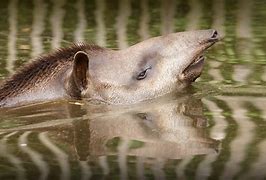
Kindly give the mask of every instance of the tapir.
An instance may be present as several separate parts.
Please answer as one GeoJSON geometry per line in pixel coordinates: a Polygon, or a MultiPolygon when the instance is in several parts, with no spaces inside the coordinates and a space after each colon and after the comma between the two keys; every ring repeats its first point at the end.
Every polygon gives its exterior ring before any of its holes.
{"type": "Polygon", "coordinates": [[[220,39],[217,31],[212,29],[173,33],[166,35],[150,38],[134,45],[126,49],[118,50],[107,49],[99,46],[80,43],[67,48],[62,48],[48,54],[37,57],[21,68],[13,75],[3,82],[0,88],[0,107],[6,107],[19,106],[24,104],[47,101],[62,99],[75,99],[94,100],[110,104],[131,104],[155,98],[174,91],[178,92],[188,86],[200,76],[204,65],[204,52],[216,42],[220,39]]]}

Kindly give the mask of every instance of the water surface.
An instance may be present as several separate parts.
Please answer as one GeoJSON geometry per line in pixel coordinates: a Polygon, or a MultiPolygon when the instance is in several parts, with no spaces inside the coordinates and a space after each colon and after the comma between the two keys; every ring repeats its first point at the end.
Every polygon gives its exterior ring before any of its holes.
{"type": "Polygon", "coordinates": [[[10,0],[0,2],[0,75],[2,79],[11,74],[24,63],[29,62],[32,58],[57,48],[69,46],[74,42],[87,42],[114,49],[122,49],[151,37],[178,31],[213,28],[217,29],[225,38],[208,51],[206,64],[203,74],[189,91],[181,94],[172,94],[136,105],[119,107],[112,107],[99,104],[90,104],[82,101],[78,102],[59,101],[42,103],[15,108],[0,110],[0,179],[169,179],[266,179],[266,154],[266,85],[266,4],[264,0],[210,0],[191,0],[187,1],[163,0],[159,1],[145,0],[99,0],[95,1],[71,0],[48,1],[42,0],[10,0]]]}

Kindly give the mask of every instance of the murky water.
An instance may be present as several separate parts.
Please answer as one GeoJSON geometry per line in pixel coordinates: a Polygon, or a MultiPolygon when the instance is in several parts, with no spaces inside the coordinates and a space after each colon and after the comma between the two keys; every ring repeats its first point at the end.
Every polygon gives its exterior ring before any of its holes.
{"type": "Polygon", "coordinates": [[[95,1],[75,0],[58,0],[54,1],[36,0],[10,0],[0,2],[0,74],[3,78],[11,74],[24,63],[36,56],[62,46],[67,46],[74,42],[86,41],[110,48],[124,48],[147,38],[172,32],[195,29],[214,28],[225,36],[224,40],[209,50],[207,62],[203,74],[190,91],[179,95],[173,94],[133,106],[115,107],[88,104],[84,102],[50,102],[9,109],[0,110],[0,179],[178,179],[266,179],[266,173],[266,65],[266,0],[201,0],[178,1],[172,0],[153,1],[149,0],[99,0],[95,1]]]}

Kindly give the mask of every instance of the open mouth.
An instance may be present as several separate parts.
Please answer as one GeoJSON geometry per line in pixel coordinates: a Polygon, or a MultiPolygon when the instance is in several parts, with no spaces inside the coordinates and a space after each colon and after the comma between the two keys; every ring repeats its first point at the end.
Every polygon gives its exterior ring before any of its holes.
{"type": "Polygon", "coordinates": [[[191,66],[196,66],[200,64],[204,64],[203,63],[205,59],[203,55],[201,55],[199,56],[193,60],[189,66],[186,68],[189,68],[191,66]]]}
{"type": "Polygon", "coordinates": [[[181,75],[181,80],[185,80],[187,82],[192,82],[194,81],[200,76],[203,69],[205,59],[203,55],[204,52],[214,44],[221,39],[221,38],[216,30],[211,30],[211,36],[201,41],[197,51],[197,55],[192,59],[190,63],[184,70],[181,75]]]}
{"type": "Polygon", "coordinates": [[[205,58],[204,57],[203,55],[200,55],[196,57],[185,69],[182,74],[183,74],[183,78],[181,79],[186,80],[190,82],[193,82],[200,76],[203,69],[204,63],[205,58]]]}
{"type": "Polygon", "coordinates": [[[188,66],[187,66],[183,72],[184,74],[189,71],[194,71],[200,68],[202,68],[202,67],[204,64],[205,57],[202,55],[197,56],[188,66]]]}

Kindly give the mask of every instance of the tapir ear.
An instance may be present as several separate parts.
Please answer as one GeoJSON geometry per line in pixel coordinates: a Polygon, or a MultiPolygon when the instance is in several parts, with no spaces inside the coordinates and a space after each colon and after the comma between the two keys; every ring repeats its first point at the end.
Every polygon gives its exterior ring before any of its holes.
{"type": "Polygon", "coordinates": [[[74,81],[79,90],[81,91],[87,88],[88,82],[88,73],[89,59],[87,53],[86,53],[83,51],[78,51],[74,56],[74,64],[72,74],[74,81]]]}

